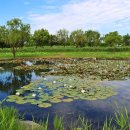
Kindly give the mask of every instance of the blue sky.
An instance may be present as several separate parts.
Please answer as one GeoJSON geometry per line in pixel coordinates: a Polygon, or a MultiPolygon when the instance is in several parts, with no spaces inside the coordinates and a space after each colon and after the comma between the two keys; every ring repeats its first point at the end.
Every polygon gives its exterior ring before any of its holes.
{"type": "Polygon", "coordinates": [[[48,29],[50,33],[54,33],[59,29],[65,28],[70,31],[76,30],[82,28],[80,29],[86,30],[91,29],[99,31],[103,34],[107,33],[108,32],[117,30],[118,31],[122,34],[130,33],[130,0],[0,0],[0,25],[2,25],[6,23],[6,21],[16,17],[22,19],[24,23],[28,23],[31,25],[32,31],[33,32],[38,29],[44,28],[48,29]]]}

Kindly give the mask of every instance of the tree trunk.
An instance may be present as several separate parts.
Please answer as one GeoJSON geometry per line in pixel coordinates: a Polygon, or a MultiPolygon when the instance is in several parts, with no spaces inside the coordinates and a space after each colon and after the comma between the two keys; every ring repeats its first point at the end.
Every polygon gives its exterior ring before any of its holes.
{"type": "Polygon", "coordinates": [[[12,49],[13,57],[14,59],[16,56],[16,51],[14,45],[12,49]]]}

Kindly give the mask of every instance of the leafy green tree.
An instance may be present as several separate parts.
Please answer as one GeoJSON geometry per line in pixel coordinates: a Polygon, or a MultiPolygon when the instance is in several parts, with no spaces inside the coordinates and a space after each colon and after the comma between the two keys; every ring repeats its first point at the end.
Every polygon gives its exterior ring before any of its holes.
{"type": "Polygon", "coordinates": [[[55,45],[56,45],[58,40],[56,35],[52,35],[52,33],[49,38],[49,44],[51,47],[55,45]]]}
{"type": "Polygon", "coordinates": [[[85,32],[85,37],[87,45],[92,47],[93,46],[98,46],[100,43],[100,33],[96,31],[90,30],[89,30],[85,32]]]}
{"type": "Polygon", "coordinates": [[[6,33],[7,32],[5,26],[0,26],[0,48],[4,49],[2,48],[7,47],[4,39],[5,39],[6,33]]]}
{"type": "Polygon", "coordinates": [[[85,38],[84,31],[80,29],[78,30],[76,30],[71,33],[70,38],[71,44],[72,42],[74,46],[75,45],[77,47],[81,47],[85,46],[85,38]]]}
{"type": "Polygon", "coordinates": [[[111,32],[105,35],[104,39],[105,43],[106,44],[112,47],[113,46],[117,46],[122,45],[123,41],[121,34],[120,36],[119,34],[116,30],[115,32],[111,32]]]}
{"type": "Polygon", "coordinates": [[[57,31],[57,39],[60,45],[63,45],[65,48],[66,44],[67,44],[69,31],[65,29],[59,29],[61,30],[57,31]]]}
{"type": "Polygon", "coordinates": [[[27,25],[22,24],[21,27],[21,36],[20,47],[23,47],[26,43],[27,45],[27,41],[28,43],[31,37],[30,30],[30,25],[29,24],[27,25]]]}
{"type": "Polygon", "coordinates": [[[130,44],[130,35],[128,34],[127,34],[123,36],[123,43],[127,46],[129,46],[130,44]]]}
{"type": "Polygon", "coordinates": [[[44,29],[41,29],[37,30],[34,32],[33,39],[36,45],[36,48],[39,46],[49,45],[49,40],[50,36],[48,30],[44,29]]]}
{"type": "Polygon", "coordinates": [[[6,43],[7,44],[11,47],[11,50],[13,54],[14,59],[18,48],[22,46],[23,44],[24,46],[24,43],[28,41],[28,37],[30,36],[30,25],[28,24],[24,24],[20,19],[16,18],[13,19],[9,21],[7,21],[6,30],[6,35],[4,39],[4,40],[6,43]]]}

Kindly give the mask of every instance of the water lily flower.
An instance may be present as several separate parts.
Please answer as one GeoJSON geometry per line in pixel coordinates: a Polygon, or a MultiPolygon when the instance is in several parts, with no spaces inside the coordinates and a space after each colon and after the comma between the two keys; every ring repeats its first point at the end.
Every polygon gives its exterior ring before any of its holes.
{"type": "Polygon", "coordinates": [[[68,85],[64,84],[64,88],[65,87],[68,85]]]}
{"type": "Polygon", "coordinates": [[[71,81],[72,81],[72,79],[68,79],[71,81]]]}
{"type": "Polygon", "coordinates": [[[71,88],[74,87],[70,85],[69,87],[71,88]]]}
{"type": "Polygon", "coordinates": [[[85,93],[86,92],[83,88],[81,91],[81,93],[85,93]]]}
{"type": "Polygon", "coordinates": [[[57,83],[55,82],[57,81],[53,81],[53,84],[57,83]]]}
{"type": "Polygon", "coordinates": [[[43,88],[39,87],[38,89],[41,90],[43,88]]]}
{"type": "Polygon", "coordinates": [[[21,94],[18,92],[15,94],[19,96],[21,94]]]}
{"type": "Polygon", "coordinates": [[[32,94],[32,97],[36,97],[36,94],[32,94]]]}
{"type": "Polygon", "coordinates": [[[47,80],[45,77],[44,80],[47,80]]]}

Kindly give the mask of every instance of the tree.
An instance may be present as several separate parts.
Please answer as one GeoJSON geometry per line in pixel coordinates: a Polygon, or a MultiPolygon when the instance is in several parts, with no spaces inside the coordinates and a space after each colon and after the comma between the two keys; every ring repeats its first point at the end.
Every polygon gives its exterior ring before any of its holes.
{"type": "Polygon", "coordinates": [[[85,37],[87,45],[93,47],[91,46],[96,46],[100,44],[100,33],[96,31],[90,30],[89,30],[85,32],[85,37]]]}
{"type": "Polygon", "coordinates": [[[4,40],[6,43],[7,44],[11,47],[11,50],[13,54],[14,59],[18,48],[22,46],[22,44],[23,46],[26,41],[27,43],[28,38],[30,35],[30,25],[28,24],[24,24],[20,19],[16,18],[13,19],[9,21],[7,21],[6,30],[6,35],[4,39],[4,40]]]}
{"type": "Polygon", "coordinates": [[[123,43],[127,46],[129,46],[130,44],[130,35],[128,34],[127,34],[123,36],[123,43]]]}
{"type": "Polygon", "coordinates": [[[67,44],[69,31],[65,29],[59,29],[61,30],[57,31],[57,37],[59,44],[63,45],[65,48],[66,44],[67,44]]]}
{"type": "Polygon", "coordinates": [[[42,46],[50,44],[49,43],[49,34],[48,30],[44,29],[40,29],[38,30],[37,30],[34,32],[33,39],[36,45],[36,49],[38,46],[42,46]]]}
{"type": "Polygon", "coordinates": [[[6,47],[5,41],[4,41],[6,34],[6,30],[5,26],[0,26],[0,48],[4,49],[2,48],[6,47]]]}
{"type": "Polygon", "coordinates": [[[81,47],[85,46],[85,39],[84,30],[83,32],[80,28],[79,30],[76,30],[71,33],[70,37],[70,41],[77,47],[81,47]]]}
{"type": "Polygon", "coordinates": [[[105,43],[106,44],[112,47],[113,46],[118,46],[122,44],[123,43],[122,36],[118,34],[118,33],[116,30],[115,32],[111,32],[105,35],[104,39],[105,43]]]}
{"type": "Polygon", "coordinates": [[[52,48],[52,46],[57,44],[57,37],[58,36],[54,35],[51,34],[49,38],[49,44],[52,48]]]}

